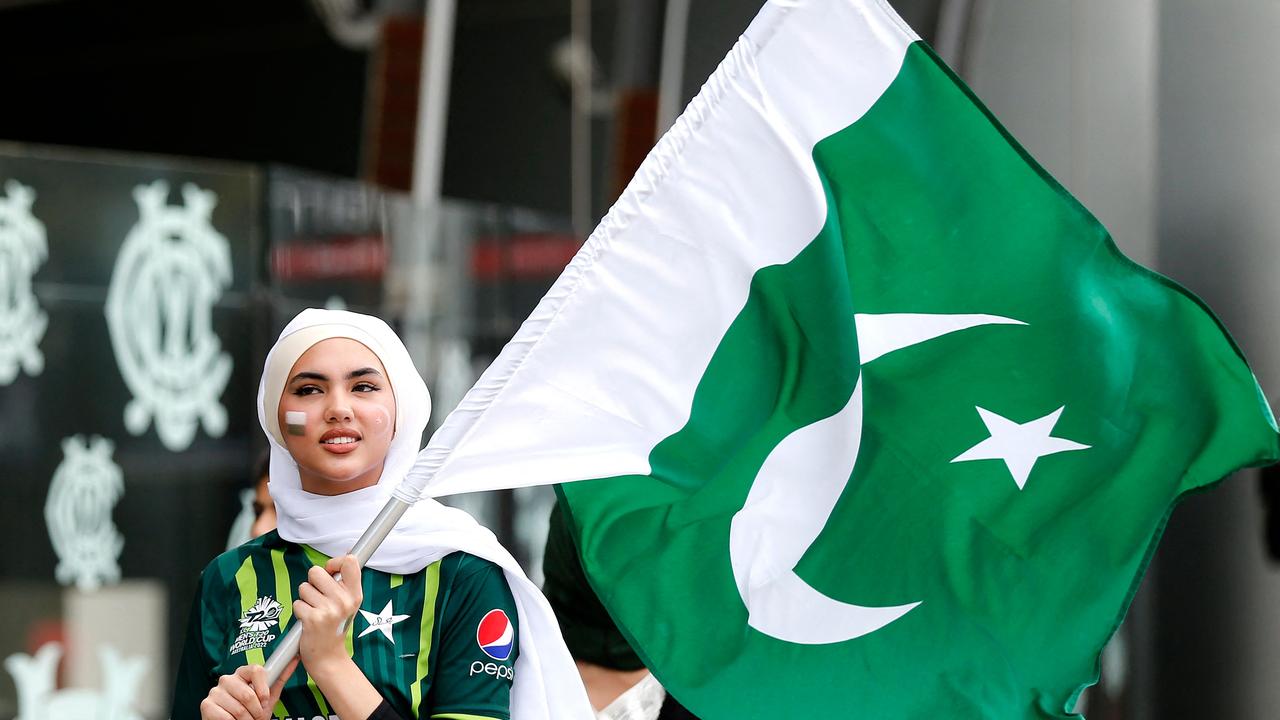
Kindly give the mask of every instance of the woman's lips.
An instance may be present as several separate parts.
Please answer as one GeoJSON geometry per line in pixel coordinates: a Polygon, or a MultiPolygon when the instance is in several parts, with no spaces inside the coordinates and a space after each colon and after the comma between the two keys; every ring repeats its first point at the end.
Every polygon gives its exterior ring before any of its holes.
{"type": "Polygon", "coordinates": [[[358,447],[361,439],[359,434],[354,431],[343,429],[336,429],[326,432],[321,438],[320,443],[322,448],[331,453],[340,455],[350,453],[358,447]]]}

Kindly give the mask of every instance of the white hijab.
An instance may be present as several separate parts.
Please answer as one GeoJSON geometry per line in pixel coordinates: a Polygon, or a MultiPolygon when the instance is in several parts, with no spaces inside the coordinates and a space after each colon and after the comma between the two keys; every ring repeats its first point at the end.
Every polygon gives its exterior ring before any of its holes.
{"type": "MultiPolygon", "coordinates": [[[[283,539],[313,547],[330,556],[347,554],[415,461],[431,409],[428,391],[402,342],[390,327],[378,318],[350,312],[306,309],[286,326],[267,357],[258,395],[259,420],[271,446],[269,490],[277,508],[278,532],[283,539]],[[296,463],[286,449],[278,422],[279,399],[295,361],[315,343],[337,337],[353,339],[369,348],[382,362],[396,399],[396,429],[377,485],[335,496],[314,495],[302,489],[296,463]]],[[[514,668],[511,720],[548,720],[552,718],[589,718],[593,716],[581,680],[547,600],[495,537],[462,510],[445,506],[430,498],[413,504],[367,563],[370,568],[397,574],[412,574],[450,553],[461,550],[501,566],[513,594],[518,612],[519,654],[514,668]]]]}

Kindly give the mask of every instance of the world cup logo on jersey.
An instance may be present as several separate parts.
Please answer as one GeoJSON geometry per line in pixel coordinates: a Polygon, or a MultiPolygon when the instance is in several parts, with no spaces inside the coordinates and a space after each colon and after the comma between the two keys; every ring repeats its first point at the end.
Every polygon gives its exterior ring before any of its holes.
{"type": "Polygon", "coordinates": [[[277,637],[270,629],[278,625],[283,606],[274,598],[269,596],[257,597],[253,605],[246,609],[239,619],[240,630],[229,650],[232,655],[266,647],[277,637]]]}
{"type": "Polygon", "coordinates": [[[242,616],[239,621],[243,630],[260,631],[268,629],[272,625],[278,624],[278,619],[283,607],[272,597],[260,597],[242,616]]]}
{"type": "Polygon", "coordinates": [[[40,308],[31,286],[32,276],[47,257],[48,250],[45,226],[30,212],[36,195],[31,188],[12,180],[5,183],[6,194],[0,197],[0,386],[14,382],[20,367],[30,376],[40,375],[45,362],[38,345],[47,327],[48,317],[40,308]]]}
{"type": "Polygon", "coordinates": [[[488,612],[482,619],[477,628],[477,642],[483,652],[489,657],[495,660],[504,661],[510,657],[513,649],[514,641],[514,629],[509,619],[503,610],[495,609],[488,612]]]}
{"type": "Polygon", "coordinates": [[[56,579],[65,586],[73,583],[81,590],[92,591],[105,582],[117,582],[120,578],[119,558],[124,542],[111,519],[111,510],[124,492],[122,470],[112,461],[113,442],[96,435],[86,443],[80,435],[63,439],[64,458],[54,472],[44,511],[52,545],[59,560],[55,572],[56,579]]]}
{"type": "Polygon", "coordinates": [[[133,190],[141,217],[127,235],[114,267],[106,305],[106,315],[113,349],[124,380],[133,396],[124,409],[125,426],[132,435],[143,435],[153,418],[161,444],[176,453],[190,446],[199,422],[211,437],[219,437],[226,431],[227,415],[219,400],[232,372],[232,362],[212,328],[212,308],[233,279],[229,241],[211,226],[211,214],[216,202],[215,194],[188,183],[182,187],[183,206],[167,205],[168,185],[162,180],[133,190]]]}

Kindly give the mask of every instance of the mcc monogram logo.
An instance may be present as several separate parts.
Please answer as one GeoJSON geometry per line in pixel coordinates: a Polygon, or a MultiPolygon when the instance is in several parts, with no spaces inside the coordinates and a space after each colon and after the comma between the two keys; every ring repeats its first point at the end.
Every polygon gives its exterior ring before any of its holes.
{"type": "Polygon", "coordinates": [[[123,472],[112,460],[113,445],[110,440],[96,436],[86,443],[80,435],[63,439],[64,458],[54,472],[45,506],[45,517],[53,547],[59,559],[55,572],[56,580],[65,585],[75,584],[80,590],[93,591],[103,583],[117,582],[120,578],[118,559],[125,542],[111,520],[111,511],[123,493],[123,472]]]}
{"type": "Polygon", "coordinates": [[[169,186],[163,180],[134,188],[141,219],[127,235],[114,267],[105,309],[111,340],[120,371],[133,397],[125,407],[125,428],[134,435],[142,435],[153,419],[162,445],[177,453],[191,446],[199,422],[210,436],[219,437],[226,431],[227,414],[219,399],[231,375],[232,362],[212,328],[212,308],[233,279],[229,241],[210,224],[217,195],[188,183],[182,187],[183,206],[167,205],[169,186]]]}
{"type": "Polygon", "coordinates": [[[44,358],[38,347],[47,327],[48,318],[39,306],[31,286],[32,276],[48,256],[48,248],[45,226],[30,213],[35,196],[34,190],[10,179],[5,185],[6,195],[0,197],[0,386],[14,382],[20,368],[33,377],[42,373],[44,358]]]}

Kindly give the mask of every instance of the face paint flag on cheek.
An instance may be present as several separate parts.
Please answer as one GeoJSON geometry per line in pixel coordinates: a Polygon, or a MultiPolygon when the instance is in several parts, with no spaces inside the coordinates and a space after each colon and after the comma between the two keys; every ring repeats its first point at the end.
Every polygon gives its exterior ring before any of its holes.
{"type": "Polygon", "coordinates": [[[379,434],[391,432],[395,429],[390,412],[386,408],[380,407],[373,407],[368,410],[370,431],[371,430],[379,434]]]}
{"type": "Polygon", "coordinates": [[[298,436],[304,436],[306,428],[306,413],[301,411],[286,411],[285,415],[286,423],[286,427],[288,434],[298,436]]]}

